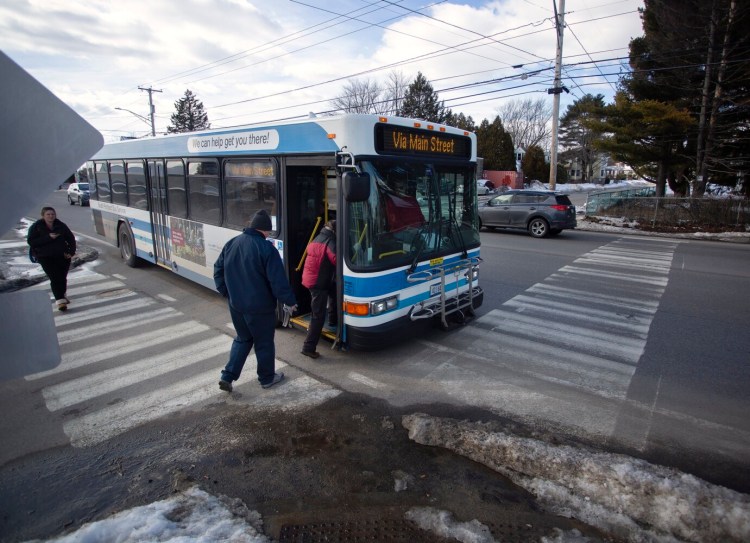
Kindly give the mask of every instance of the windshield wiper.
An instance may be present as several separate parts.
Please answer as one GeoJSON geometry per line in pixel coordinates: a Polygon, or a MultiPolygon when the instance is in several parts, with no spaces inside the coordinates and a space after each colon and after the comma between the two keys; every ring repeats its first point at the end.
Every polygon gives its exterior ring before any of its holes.
{"type": "Polygon", "coordinates": [[[416,242],[417,249],[415,253],[414,257],[410,266],[407,270],[407,276],[415,271],[418,261],[426,244],[427,244],[423,237],[423,233],[427,227],[431,226],[432,222],[424,222],[418,229],[413,239],[412,244],[414,246],[416,242]]]}

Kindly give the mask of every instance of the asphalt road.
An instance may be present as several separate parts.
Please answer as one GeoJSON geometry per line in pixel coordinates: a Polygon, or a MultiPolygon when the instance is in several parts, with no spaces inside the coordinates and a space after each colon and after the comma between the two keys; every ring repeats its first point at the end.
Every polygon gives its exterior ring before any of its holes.
{"type": "MultiPolygon", "coordinates": [[[[423,338],[376,353],[324,352],[327,363],[315,363],[298,356],[301,331],[282,332],[277,336],[281,358],[342,389],[372,395],[401,406],[427,401],[479,407],[553,433],[559,433],[695,473],[710,481],[745,491],[750,490],[750,470],[746,470],[750,447],[750,398],[746,393],[750,379],[750,337],[743,328],[750,318],[750,245],[572,231],[553,239],[534,239],[522,232],[482,232],[482,263],[480,277],[486,296],[475,322],[451,332],[436,331],[423,338]]],[[[129,286],[151,295],[176,300],[174,307],[231,333],[222,298],[154,266],[131,269],[119,263],[116,249],[96,241],[89,209],[68,205],[61,190],[49,196],[60,216],[75,232],[89,236],[103,254],[98,265],[102,273],[122,275],[129,286]]]]}

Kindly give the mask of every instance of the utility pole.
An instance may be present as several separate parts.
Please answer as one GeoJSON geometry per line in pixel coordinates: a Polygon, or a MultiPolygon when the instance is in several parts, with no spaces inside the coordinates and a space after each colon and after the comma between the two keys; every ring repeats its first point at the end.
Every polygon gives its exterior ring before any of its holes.
{"type": "Polygon", "coordinates": [[[558,139],[559,112],[560,96],[562,91],[568,92],[567,88],[561,85],[561,70],[563,43],[565,0],[560,0],[560,8],[558,12],[556,2],[557,1],[553,0],[553,6],[555,10],[556,29],[557,39],[557,49],[555,69],[555,76],[553,88],[547,90],[548,94],[553,94],[553,107],[550,160],[549,188],[554,191],[556,187],[557,161],[558,139]]]}
{"type": "Polygon", "coordinates": [[[149,92],[150,117],[151,129],[151,135],[155,137],[155,108],[153,104],[152,95],[153,92],[162,92],[162,90],[157,90],[150,88],[137,87],[141,90],[149,92]]]}

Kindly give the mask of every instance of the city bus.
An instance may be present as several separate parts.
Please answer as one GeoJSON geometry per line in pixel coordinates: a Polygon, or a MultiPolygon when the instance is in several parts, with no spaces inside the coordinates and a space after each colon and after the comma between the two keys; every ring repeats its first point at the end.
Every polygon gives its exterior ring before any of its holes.
{"type": "MultiPolygon", "coordinates": [[[[302,328],[309,324],[310,294],[301,283],[306,247],[328,220],[336,219],[336,310],[338,326],[324,328],[324,333],[337,347],[367,350],[378,349],[415,334],[417,329],[434,321],[445,328],[472,316],[484,299],[479,283],[480,245],[476,187],[476,138],[474,133],[434,123],[404,118],[349,114],[143,138],[106,144],[87,164],[90,186],[90,205],[96,232],[120,248],[121,256],[130,267],[147,261],[214,290],[213,266],[225,243],[242,231],[255,212],[263,208],[271,215],[273,231],[267,240],[278,250],[298,302],[298,311],[285,319],[302,328]]],[[[283,307],[276,312],[279,324],[285,320],[283,307]]]]}

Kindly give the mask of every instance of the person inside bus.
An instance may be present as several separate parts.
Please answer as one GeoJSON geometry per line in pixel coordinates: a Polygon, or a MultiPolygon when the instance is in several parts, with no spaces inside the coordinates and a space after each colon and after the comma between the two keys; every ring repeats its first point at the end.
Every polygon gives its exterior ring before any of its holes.
{"type": "Polygon", "coordinates": [[[320,355],[316,349],[320,338],[325,320],[329,299],[333,301],[329,314],[329,325],[337,326],[337,312],[335,306],[336,292],[335,283],[336,261],[336,220],[327,221],[318,235],[307,246],[307,254],[303,270],[302,281],[303,285],[309,289],[311,297],[311,317],[306,338],[304,342],[301,354],[317,360],[320,355]]]}
{"type": "Polygon", "coordinates": [[[411,187],[405,172],[398,171],[388,175],[387,182],[381,184],[385,206],[386,218],[390,232],[398,232],[409,227],[420,227],[426,220],[416,197],[416,187],[411,187]]]}
{"type": "Polygon", "coordinates": [[[228,241],[222,250],[214,266],[214,281],[218,292],[228,300],[229,309],[236,335],[230,351],[229,360],[221,374],[219,389],[232,392],[232,382],[238,380],[251,349],[255,348],[258,380],[263,388],[268,388],[280,382],[284,376],[283,372],[275,372],[275,336],[277,299],[289,307],[292,314],[296,309],[296,299],[285,274],[281,258],[275,246],[265,240],[273,229],[271,218],[264,209],[254,214],[248,226],[242,233],[228,241]]]}
{"type": "Polygon", "coordinates": [[[69,301],[66,297],[67,293],[67,278],[72,258],[76,251],[76,238],[66,224],[56,218],[55,208],[44,206],[41,211],[41,219],[37,220],[28,230],[27,240],[31,253],[36,259],[50,280],[50,286],[59,311],[66,311],[69,301]]]}

